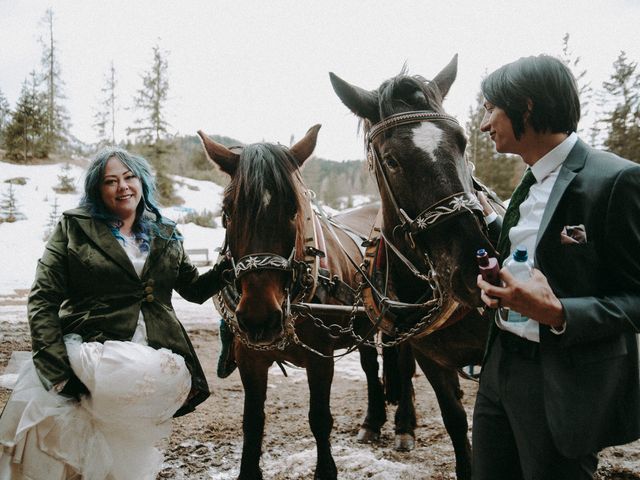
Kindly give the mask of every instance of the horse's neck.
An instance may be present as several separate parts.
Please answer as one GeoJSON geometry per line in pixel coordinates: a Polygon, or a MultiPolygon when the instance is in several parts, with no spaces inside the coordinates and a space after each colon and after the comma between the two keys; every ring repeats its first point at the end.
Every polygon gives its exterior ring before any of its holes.
{"type": "MultiPolygon", "coordinates": [[[[424,295],[428,288],[427,283],[417,278],[403,262],[397,258],[395,254],[387,250],[387,255],[389,255],[389,276],[391,280],[393,292],[399,300],[409,302],[414,302],[424,295]]],[[[415,267],[423,273],[422,265],[411,255],[408,257],[415,267]]],[[[410,252],[400,248],[401,253],[406,256],[410,252]]]]}

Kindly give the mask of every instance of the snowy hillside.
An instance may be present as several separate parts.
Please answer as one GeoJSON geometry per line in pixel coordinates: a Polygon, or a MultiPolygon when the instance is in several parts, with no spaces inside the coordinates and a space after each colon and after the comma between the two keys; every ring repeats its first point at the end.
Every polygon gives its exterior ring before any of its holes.
{"type": "MultiPolygon", "coordinates": [[[[25,219],[10,223],[6,222],[0,223],[0,249],[2,261],[0,263],[0,295],[12,295],[15,290],[29,289],[33,280],[37,261],[41,255],[45,245],[44,236],[54,210],[54,202],[58,204],[57,211],[59,215],[65,210],[76,207],[80,200],[84,178],[84,169],[75,165],[70,165],[70,170],[63,172],[63,164],[41,165],[18,165],[0,162],[0,205],[6,202],[11,186],[18,212],[24,215],[25,219]],[[65,175],[73,180],[77,193],[65,194],[56,193],[53,188],[60,184],[60,175],[65,175]],[[24,186],[21,181],[8,184],[7,180],[24,178],[24,186]]],[[[211,182],[195,180],[176,176],[176,193],[185,200],[183,206],[163,209],[162,214],[176,221],[190,209],[200,214],[205,210],[218,212],[223,188],[211,182]]],[[[210,259],[215,259],[217,254],[214,250],[222,244],[225,231],[221,228],[206,228],[191,223],[178,225],[185,239],[184,244],[187,249],[208,248],[210,259]]],[[[217,219],[217,224],[222,223],[217,219]]]]}

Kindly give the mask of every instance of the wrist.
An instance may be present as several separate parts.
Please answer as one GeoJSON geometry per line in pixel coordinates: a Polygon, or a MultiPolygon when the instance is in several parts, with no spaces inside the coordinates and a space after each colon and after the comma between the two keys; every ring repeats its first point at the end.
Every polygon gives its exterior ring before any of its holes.
{"type": "Polygon", "coordinates": [[[554,321],[550,325],[551,330],[553,333],[558,335],[564,333],[566,329],[566,320],[564,316],[564,313],[562,305],[560,301],[556,299],[555,306],[555,313],[553,316],[554,321]]]}
{"type": "Polygon", "coordinates": [[[557,335],[563,334],[565,332],[566,328],[566,320],[563,320],[559,327],[553,326],[550,327],[551,332],[557,335]]]}

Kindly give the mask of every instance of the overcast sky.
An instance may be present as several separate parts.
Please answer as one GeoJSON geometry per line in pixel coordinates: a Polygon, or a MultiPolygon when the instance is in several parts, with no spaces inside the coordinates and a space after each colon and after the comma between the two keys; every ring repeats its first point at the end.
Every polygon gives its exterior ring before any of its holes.
{"type": "Polygon", "coordinates": [[[357,133],[357,119],[344,108],[330,86],[329,70],[350,82],[371,90],[398,73],[406,61],[410,73],[432,78],[456,53],[460,54],[458,75],[444,107],[465,123],[484,74],[520,57],[539,53],[560,54],[563,34],[569,33],[572,52],[582,57],[582,67],[587,70],[593,87],[600,87],[612,72],[612,64],[623,49],[631,60],[640,61],[640,0],[449,0],[383,1],[315,0],[262,1],[174,0],[0,0],[0,88],[13,108],[23,82],[32,69],[40,70],[41,46],[37,39],[45,33],[41,19],[50,5],[54,12],[54,34],[59,46],[59,59],[73,135],[86,142],[95,142],[93,116],[110,62],[114,62],[117,74],[121,130],[131,119],[132,96],[142,86],[141,75],[151,66],[153,45],[157,43],[168,52],[170,95],[167,114],[173,133],[194,134],[198,129],[234,137],[247,143],[263,140],[288,144],[291,135],[300,138],[312,124],[322,123],[316,155],[337,160],[363,158],[362,136],[357,133]]]}

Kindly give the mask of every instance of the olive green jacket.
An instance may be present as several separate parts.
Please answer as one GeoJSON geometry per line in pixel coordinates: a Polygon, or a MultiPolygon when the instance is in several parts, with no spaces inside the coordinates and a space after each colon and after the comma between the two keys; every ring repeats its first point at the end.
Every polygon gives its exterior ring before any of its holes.
{"type": "Polygon", "coordinates": [[[43,256],[38,262],[35,280],[28,299],[28,315],[31,332],[34,365],[46,389],[66,380],[77,380],[73,374],[62,336],[71,333],[79,334],[85,342],[115,340],[126,341],[132,339],[141,309],[145,320],[149,345],[154,348],[166,348],[183,357],[192,375],[192,388],[187,401],[175,416],[188,413],[209,396],[208,384],[193,347],[184,328],[177,318],[171,302],[172,292],[175,288],[185,300],[202,304],[219,289],[220,279],[215,268],[201,276],[185,254],[181,240],[172,239],[176,225],[166,220],[160,226],[161,236],[153,236],[150,243],[150,251],[140,277],[136,273],[126,253],[105,223],[94,219],[83,208],[66,211],[47,244],[43,256]]]}

